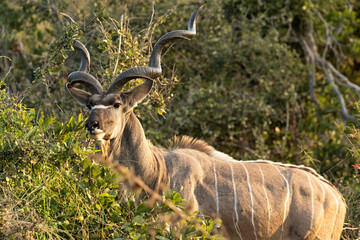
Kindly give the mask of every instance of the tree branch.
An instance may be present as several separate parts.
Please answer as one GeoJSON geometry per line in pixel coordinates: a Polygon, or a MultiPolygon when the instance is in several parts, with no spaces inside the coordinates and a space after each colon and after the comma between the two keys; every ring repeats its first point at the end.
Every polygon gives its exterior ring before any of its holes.
{"type": "MultiPolygon", "coordinates": [[[[120,25],[119,40],[118,48],[117,57],[115,65],[113,72],[113,75],[115,75],[119,60],[121,48],[122,40],[123,23],[123,16],[125,15],[121,15],[120,25]]],[[[110,19],[114,21],[112,18],[110,19]]],[[[118,28],[117,30],[119,31],[118,28]]]]}
{"type": "Polygon", "coordinates": [[[342,86],[346,87],[356,92],[357,96],[360,97],[360,87],[352,82],[337,69],[333,66],[334,65],[325,58],[329,49],[331,49],[336,55],[337,53],[336,49],[332,46],[332,42],[336,43],[336,39],[334,37],[332,33],[332,26],[329,25],[319,12],[315,10],[315,12],[319,18],[323,23],[325,27],[326,33],[326,44],[323,52],[321,57],[318,52],[314,36],[312,29],[312,21],[311,21],[307,30],[303,35],[299,34],[297,37],[303,49],[306,61],[310,65],[309,76],[309,91],[311,100],[318,106],[318,102],[315,96],[314,90],[315,82],[315,71],[316,63],[318,63],[325,75],[327,80],[328,84],[330,84],[337,97],[340,104],[340,108],[342,115],[345,119],[352,121],[356,119],[348,113],[343,95],[338,87],[338,84],[342,86]],[[336,83],[333,73],[339,80],[340,78],[341,82],[336,83]]]}
{"type": "Polygon", "coordinates": [[[319,105],[319,103],[315,95],[315,57],[312,50],[310,49],[309,45],[306,40],[304,36],[299,36],[299,41],[303,49],[305,56],[306,61],[310,67],[309,74],[309,92],[311,101],[318,107],[319,105]]]}
{"type": "Polygon", "coordinates": [[[331,85],[338,98],[341,108],[340,106],[341,112],[344,118],[349,120],[354,121],[355,119],[354,117],[347,113],[349,112],[347,111],[345,101],[342,94],[334,81],[334,78],[332,72],[330,72],[325,60],[322,63],[322,67],[325,75],[326,75],[329,85],[331,85]]]}

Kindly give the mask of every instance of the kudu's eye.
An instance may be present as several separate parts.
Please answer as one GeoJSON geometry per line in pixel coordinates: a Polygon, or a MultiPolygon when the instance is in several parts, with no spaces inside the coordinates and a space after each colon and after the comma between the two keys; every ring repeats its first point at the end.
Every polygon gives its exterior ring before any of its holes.
{"type": "Polygon", "coordinates": [[[115,108],[116,108],[116,109],[120,107],[121,103],[116,103],[112,106],[115,108]]]}
{"type": "Polygon", "coordinates": [[[87,107],[90,111],[91,110],[93,106],[91,104],[87,104],[86,108],[87,107]]]}

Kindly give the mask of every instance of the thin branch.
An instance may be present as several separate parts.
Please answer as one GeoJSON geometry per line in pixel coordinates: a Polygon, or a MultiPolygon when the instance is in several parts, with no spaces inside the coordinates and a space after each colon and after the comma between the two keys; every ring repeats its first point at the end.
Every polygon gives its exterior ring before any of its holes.
{"type": "Polygon", "coordinates": [[[311,70],[309,72],[309,88],[310,98],[313,103],[318,107],[320,105],[315,95],[315,64],[312,60],[310,63],[310,66],[311,70]]]}
{"type": "Polygon", "coordinates": [[[90,25],[93,21],[99,17],[99,16],[103,11],[104,10],[107,8],[111,0],[108,0],[102,9],[89,21],[85,24],[83,25],[82,30],[86,29],[88,25],[90,25]]]}
{"type": "Polygon", "coordinates": [[[38,85],[34,83],[36,82],[32,82],[17,98],[13,101],[4,107],[5,108],[0,109],[2,111],[8,108],[17,102],[26,95],[28,91],[29,92],[35,85],[38,85]]]}
{"type": "Polygon", "coordinates": [[[332,72],[330,72],[328,66],[327,66],[325,61],[323,61],[322,67],[325,75],[326,75],[328,82],[332,87],[338,98],[340,105],[341,112],[344,118],[353,121],[356,119],[348,113],[348,110],[347,112],[345,101],[342,94],[334,81],[334,78],[332,72]]]}
{"type": "Polygon", "coordinates": [[[324,24],[326,33],[325,46],[322,56],[323,59],[327,58],[326,57],[327,52],[329,47],[331,44],[331,40],[332,40],[330,32],[330,26],[327,22],[317,10],[314,10],[314,11],[323,23],[324,24]]]}
{"type": "Polygon", "coordinates": [[[336,45],[337,44],[338,45],[341,52],[342,53],[340,46],[334,37],[333,34],[330,33],[330,29],[331,27],[318,11],[315,10],[315,12],[320,19],[323,23],[325,27],[326,31],[326,44],[321,61],[320,59],[318,55],[319,54],[315,54],[317,60],[321,62],[321,64],[325,63],[328,68],[339,78],[343,81],[344,81],[344,86],[350,88],[354,90],[358,96],[360,96],[359,91],[360,93],[360,87],[353,83],[349,81],[349,79],[338,71],[333,65],[333,64],[326,60],[326,53],[329,46],[336,54],[336,49],[331,46],[331,40],[333,39],[336,45]]]}
{"type": "Polygon", "coordinates": [[[353,89],[356,93],[359,98],[360,96],[360,87],[357,85],[353,83],[345,76],[336,69],[330,62],[326,61],[327,62],[327,66],[331,69],[336,76],[343,81],[344,86],[353,89]]]}
{"type": "MultiPolygon", "coordinates": [[[[8,104],[3,108],[0,109],[2,112],[5,109],[9,108],[11,106],[18,101],[35,85],[33,81],[17,98],[8,104]]],[[[3,78],[4,79],[5,79],[13,68],[14,67],[14,63],[10,58],[6,57],[7,58],[12,61],[12,63],[7,72],[3,78]]]]}
{"type": "Polygon", "coordinates": [[[155,3],[156,2],[152,1],[152,12],[150,20],[148,26],[145,36],[144,36],[142,44],[147,40],[150,42],[151,40],[151,36],[153,32],[152,28],[156,27],[154,26],[153,25],[153,21],[155,13],[155,3]]]}
{"type": "Polygon", "coordinates": [[[119,43],[118,48],[117,57],[115,65],[113,72],[113,75],[115,75],[119,60],[121,47],[122,41],[123,24],[123,15],[121,15],[120,26],[119,39],[119,43]]]}
{"type": "MultiPolygon", "coordinates": [[[[331,70],[337,77],[343,81],[344,82],[338,84],[342,84],[341,85],[348,88],[354,90],[358,97],[360,97],[360,87],[357,85],[353,83],[345,76],[336,69],[328,60],[321,58],[316,54],[315,53],[316,59],[323,67],[326,66],[326,68],[331,70]]],[[[335,81],[334,83],[336,84],[335,81]]],[[[332,77],[332,74],[331,75],[332,77]]]]}
{"type": "Polygon", "coordinates": [[[335,28],[335,34],[339,34],[343,27],[340,23],[340,25],[337,29],[329,24],[323,17],[319,11],[315,10],[314,11],[323,23],[325,27],[326,33],[326,44],[323,53],[322,57],[325,59],[326,54],[329,48],[330,48],[336,57],[336,60],[339,61],[341,55],[341,57],[343,56],[343,52],[341,46],[335,37],[333,33],[335,28]],[[340,57],[338,51],[338,49],[340,53],[340,57]],[[333,42],[334,44],[334,45],[332,44],[333,42]]]}
{"type": "Polygon", "coordinates": [[[10,73],[14,66],[14,63],[12,59],[6,56],[0,56],[0,58],[4,58],[9,60],[9,62],[10,60],[12,64],[11,65],[8,70],[4,76],[1,80],[5,80],[7,77],[9,73],[10,73]]]}
{"type": "Polygon", "coordinates": [[[97,22],[99,23],[100,31],[106,40],[108,40],[108,38],[106,34],[106,32],[104,28],[102,23],[99,18],[96,18],[97,22]]]}
{"type": "Polygon", "coordinates": [[[309,92],[311,101],[318,107],[319,105],[319,103],[316,97],[315,92],[315,57],[312,50],[311,50],[309,45],[307,41],[304,36],[299,36],[299,41],[302,47],[305,54],[305,58],[311,69],[309,71],[309,92]]]}
{"type": "Polygon", "coordinates": [[[289,121],[290,117],[289,110],[289,102],[286,102],[286,126],[284,138],[281,149],[283,152],[283,150],[285,147],[288,134],[289,130],[289,121]]]}

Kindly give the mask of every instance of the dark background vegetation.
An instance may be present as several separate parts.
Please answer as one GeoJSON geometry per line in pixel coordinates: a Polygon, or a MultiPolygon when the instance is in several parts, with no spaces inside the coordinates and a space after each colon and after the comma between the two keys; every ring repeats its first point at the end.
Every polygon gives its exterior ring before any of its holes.
{"type": "MultiPolygon", "coordinates": [[[[197,36],[190,41],[177,42],[164,51],[163,64],[163,77],[157,80],[154,89],[147,99],[136,111],[142,122],[148,138],[154,143],[163,145],[174,135],[188,135],[206,140],[216,148],[238,159],[266,159],[309,166],[332,181],[344,195],[348,203],[348,212],[343,239],[355,239],[359,237],[360,209],[358,202],[360,198],[359,174],[355,168],[359,162],[358,102],[360,79],[360,2],[355,0],[300,0],[292,1],[280,0],[168,1],[110,1],[2,0],[0,4],[0,77],[1,81],[0,124],[0,172],[1,189],[0,196],[0,237],[67,238],[101,237],[142,238],[151,235],[170,239],[178,234],[192,238],[203,236],[210,231],[215,222],[203,222],[204,231],[198,231],[199,225],[192,225],[195,217],[189,216],[188,225],[169,230],[153,225],[159,218],[171,222],[166,205],[144,210],[134,207],[131,200],[124,205],[117,202],[115,176],[107,167],[94,165],[87,159],[86,152],[92,151],[82,128],[85,114],[65,90],[66,76],[78,67],[79,59],[71,47],[71,39],[78,39],[86,45],[91,55],[91,72],[106,88],[121,71],[133,66],[146,65],[153,45],[160,36],[169,31],[186,28],[188,19],[192,12],[201,5],[206,5],[198,20],[197,36]],[[69,14],[78,23],[71,27],[60,15],[60,11],[69,14]]],[[[175,192],[167,196],[177,204],[181,203],[175,192]]],[[[128,84],[129,89],[142,81],[138,80],[128,84]]]]}

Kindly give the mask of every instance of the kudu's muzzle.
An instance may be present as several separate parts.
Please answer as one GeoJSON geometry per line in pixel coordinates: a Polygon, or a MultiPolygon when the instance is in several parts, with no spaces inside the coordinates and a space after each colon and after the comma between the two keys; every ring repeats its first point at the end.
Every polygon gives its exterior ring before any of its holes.
{"type": "Polygon", "coordinates": [[[99,122],[97,121],[86,121],[85,124],[85,129],[90,132],[92,132],[94,130],[99,128],[99,122]]]}
{"type": "Polygon", "coordinates": [[[101,120],[102,113],[98,111],[95,111],[98,109],[91,111],[89,118],[86,120],[85,125],[85,130],[90,134],[94,134],[103,133],[102,124],[102,120],[104,119],[101,120]]]}

